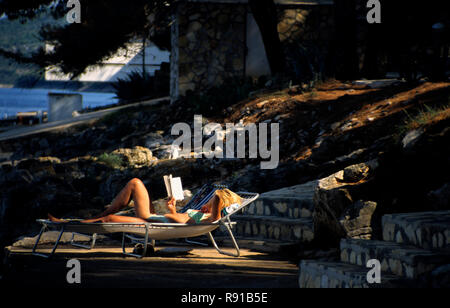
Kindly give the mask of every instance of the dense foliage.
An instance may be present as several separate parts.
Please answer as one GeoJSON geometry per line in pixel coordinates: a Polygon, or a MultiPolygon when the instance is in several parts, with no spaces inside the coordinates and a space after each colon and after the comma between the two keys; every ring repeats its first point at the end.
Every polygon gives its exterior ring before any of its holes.
{"type": "Polygon", "coordinates": [[[167,96],[169,95],[169,88],[170,80],[167,75],[158,74],[157,76],[152,76],[149,74],[143,74],[140,72],[133,72],[128,74],[126,78],[122,78],[113,83],[116,95],[121,101],[127,102],[145,98],[145,99],[149,99],[167,96]]]}
{"type": "MultiPolygon", "coordinates": [[[[445,7],[445,1],[430,0],[426,5],[405,0],[392,1],[380,0],[382,11],[382,23],[370,25],[365,23],[367,11],[365,1],[347,0],[334,1],[335,24],[333,40],[330,52],[331,73],[339,79],[372,78],[383,77],[388,69],[402,72],[402,77],[413,79],[418,76],[417,71],[442,79],[446,64],[430,58],[439,52],[437,45],[447,44],[447,54],[448,48],[449,11],[445,7]],[[444,29],[439,40],[431,27],[440,22],[444,29]],[[388,63],[395,63],[394,67],[388,63]]],[[[39,40],[51,43],[55,47],[52,51],[41,47],[30,56],[20,50],[0,49],[0,56],[11,58],[22,63],[35,63],[41,67],[58,66],[62,71],[75,77],[83,73],[88,66],[98,64],[113,54],[131,40],[141,37],[148,37],[161,48],[170,48],[170,28],[175,4],[184,0],[133,0],[125,3],[121,0],[80,0],[82,20],[80,24],[49,25],[41,27],[39,40]]],[[[277,11],[273,0],[249,0],[249,6],[261,31],[271,69],[273,74],[284,73],[286,69],[286,60],[277,33],[277,11]]],[[[0,17],[4,14],[10,19],[24,22],[37,16],[43,11],[50,10],[55,18],[60,18],[69,12],[66,0],[0,0],[0,17]]],[[[313,75],[322,68],[313,67],[315,72],[307,72],[313,75]]],[[[308,60],[309,64],[314,65],[314,61],[308,60]]]]}
{"type": "MultiPolygon", "coordinates": [[[[164,48],[168,48],[170,42],[161,39],[162,33],[168,30],[168,26],[170,22],[170,5],[165,1],[132,0],[125,4],[122,0],[81,0],[81,24],[46,25],[41,28],[39,35],[41,41],[46,42],[54,46],[54,50],[47,50],[42,46],[30,56],[21,51],[0,49],[0,54],[22,63],[35,63],[42,67],[57,66],[65,73],[76,77],[83,73],[87,67],[101,62],[112,55],[121,47],[132,40],[141,37],[155,37],[154,41],[164,48]]],[[[0,15],[5,14],[11,19],[18,19],[24,22],[31,18],[35,18],[42,11],[51,10],[53,17],[62,17],[70,10],[65,7],[66,1],[57,0],[53,1],[47,0],[29,0],[18,3],[14,0],[3,0],[0,4],[0,15]]]]}

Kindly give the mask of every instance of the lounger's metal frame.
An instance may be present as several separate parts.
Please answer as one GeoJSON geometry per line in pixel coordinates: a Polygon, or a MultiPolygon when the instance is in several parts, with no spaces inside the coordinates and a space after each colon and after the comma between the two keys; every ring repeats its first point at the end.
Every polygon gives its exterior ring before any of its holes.
{"type": "Polygon", "coordinates": [[[56,249],[58,246],[62,236],[64,232],[65,227],[66,226],[62,225],[60,232],[52,250],[50,254],[48,255],[41,253],[36,252],[37,247],[39,243],[40,239],[42,235],[48,228],[47,224],[43,223],[43,227],[41,228],[40,232],[37,237],[36,241],[33,247],[32,252],[33,255],[42,257],[47,258],[51,257],[55,253],[56,249]]]}
{"type": "MultiPolygon", "coordinates": [[[[70,223],[53,223],[47,220],[38,220],[43,226],[37,238],[32,250],[32,255],[48,258],[52,257],[54,254],[66,229],[70,229],[70,223]],[[56,228],[59,227],[59,234],[50,254],[45,254],[37,252],[37,248],[43,233],[47,230],[56,228]]],[[[164,226],[181,227],[184,225],[177,224],[145,223],[128,223],[124,225],[135,226],[140,228],[145,227],[145,232],[142,239],[127,232],[122,232],[122,251],[124,256],[130,256],[138,258],[142,258],[146,256],[149,244],[155,246],[155,240],[149,239],[149,231],[154,226],[164,226]],[[143,244],[143,250],[142,254],[130,253],[126,253],[126,239],[130,239],[134,243],[138,243],[143,244]]],[[[232,213],[224,217],[219,221],[209,224],[201,224],[204,226],[217,226],[214,230],[222,226],[225,228],[231,239],[235,252],[228,252],[224,251],[218,247],[217,243],[212,234],[212,231],[207,233],[209,239],[217,251],[221,254],[234,257],[240,257],[240,249],[232,231],[233,226],[237,223],[230,221],[230,216],[234,214],[257,199],[260,195],[249,193],[237,193],[242,196],[251,196],[241,206],[232,213]]],[[[97,233],[93,233],[92,235],[88,235],[76,232],[72,232],[72,236],[70,244],[76,247],[90,250],[94,248],[97,237],[97,233]],[[90,238],[90,245],[85,245],[74,242],[74,238],[76,234],[88,237],[90,238]]],[[[115,224],[111,223],[110,225],[122,225],[124,224],[115,224]]]]}
{"type": "MultiPolygon", "coordinates": [[[[155,241],[149,239],[148,235],[149,231],[150,224],[146,223],[147,224],[136,224],[136,226],[145,226],[145,237],[141,240],[128,234],[124,232],[122,234],[122,243],[121,247],[124,255],[136,257],[141,258],[145,256],[147,252],[148,245],[150,242],[153,246],[155,243],[155,241]],[[131,239],[132,242],[137,243],[141,243],[145,246],[142,254],[126,253],[126,239],[131,239]]],[[[38,220],[43,226],[39,234],[38,235],[32,250],[32,255],[48,258],[52,257],[55,253],[56,250],[59,245],[66,228],[66,224],[60,224],[60,228],[58,236],[56,241],[51,252],[47,254],[37,252],[37,247],[44,232],[56,226],[54,223],[51,227],[51,222],[43,220],[38,220]]],[[[70,243],[72,246],[89,250],[93,249],[95,245],[97,234],[95,233],[91,236],[84,234],[73,232],[72,237],[70,243]],[[85,245],[74,242],[74,235],[80,235],[85,236],[90,238],[90,245],[85,245]]]]}
{"type": "Polygon", "coordinates": [[[76,247],[90,250],[94,248],[96,242],[97,236],[97,235],[95,232],[92,236],[90,235],[83,234],[75,232],[74,232],[73,231],[72,236],[70,243],[72,246],[76,247]],[[89,245],[79,244],[81,243],[76,243],[74,239],[75,239],[75,235],[78,235],[90,238],[90,243],[89,245]]]}

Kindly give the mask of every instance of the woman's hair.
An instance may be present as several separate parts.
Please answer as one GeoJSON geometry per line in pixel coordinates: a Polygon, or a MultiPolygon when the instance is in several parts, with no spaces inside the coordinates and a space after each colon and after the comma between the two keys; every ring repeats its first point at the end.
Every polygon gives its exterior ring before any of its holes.
{"type": "Polygon", "coordinates": [[[219,210],[221,210],[233,204],[242,204],[242,199],[240,196],[233,192],[228,189],[221,189],[223,190],[218,190],[216,191],[216,195],[219,199],[219,210]]]}

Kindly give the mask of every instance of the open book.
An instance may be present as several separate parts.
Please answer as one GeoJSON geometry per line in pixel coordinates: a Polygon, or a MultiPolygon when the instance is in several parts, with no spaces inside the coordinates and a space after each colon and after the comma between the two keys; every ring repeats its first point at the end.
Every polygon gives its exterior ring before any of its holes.
{"type": "Polygon", "coordinates": [[[171,176],[173,175],[167,175],[169,176],[164,176],[164,180],[166,188],[167,193],[169,198],[174,197],[176,201],[179,201],[184,200],[184,195],[180,176],[175,178],[171,176]]]}

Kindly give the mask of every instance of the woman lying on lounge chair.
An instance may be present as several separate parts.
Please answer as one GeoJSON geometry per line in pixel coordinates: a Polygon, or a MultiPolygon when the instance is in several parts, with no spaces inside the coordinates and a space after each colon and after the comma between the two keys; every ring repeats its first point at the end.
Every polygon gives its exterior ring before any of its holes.
{"type": "MultiPolygon", "coordinates": [[[[173,198],[166,203],[170,212],[171,213],[163,215],[157,215],[145,186],[141,180],[135,178],[129,182],[127,184],[103,213],[96,218],[80,221],[83,223],[129,223],[152,222],[192,224],[211,223],[220,219],[227,214],[227,210],[232,208],[237,207],[241,204],[241,198],[236,194],[227,189],[217,190],[212,198],[202,207],[200,211],[189,210],[185,213],[177,213],[175,204],[177,203],[173,198]],[[136,217],[113,215],[119,212],[128,205],[133,199],[136,217]]],[[[64,220],[58,219],[49,214],[48,216],[51,221],[58,222],[64,222],[64,220]]]]}

